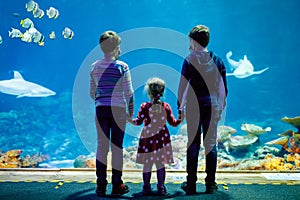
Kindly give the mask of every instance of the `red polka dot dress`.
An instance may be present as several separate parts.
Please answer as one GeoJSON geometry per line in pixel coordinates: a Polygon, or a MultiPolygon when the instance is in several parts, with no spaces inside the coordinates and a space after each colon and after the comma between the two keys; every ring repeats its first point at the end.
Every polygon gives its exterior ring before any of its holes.
{"type": "Polygon", "coordinates": [[[140,135],[136,162],[141,164],[158,163],[165,164],[169,164],[174,162],[170,136],[169,131],[166,125],[166,122],[175,127],[179,125],[180,121],[175,119],[172,113],[172,110],[169,104],[164,102],[160,105],[161,104],[154,104],[147,102],[141,105],[137,118],[132,121],[137,125],[141,125],[144,121],[144,126],[140,135]]]}

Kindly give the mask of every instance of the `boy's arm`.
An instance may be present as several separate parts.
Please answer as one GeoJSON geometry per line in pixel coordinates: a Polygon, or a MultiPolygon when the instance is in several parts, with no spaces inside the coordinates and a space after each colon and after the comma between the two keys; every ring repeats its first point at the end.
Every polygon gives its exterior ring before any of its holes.
{"type": "Polygon", "coordinates": [[[218,99],[221,111],[225,108],[226,104],[226,99],[228,92],[227,86],[226,73],[226,69],[224,64],[221,59],[219,59],[218,68],[221,75],[220,78],[218,89],[218,99]]]}
{"type": "Polygon", "coordinates": [[[90,73],[90,97],[94,100],[95,100],[95,96],[96,86],[95,82],[93,78],[92,71],[90,73]]]}
{"type": "Polygon", "coordinates": [[[185,59],[183,64],[182,67],[180,80],[178,90],[178,96],[177,94],[178,99],[177,104],[178,114],[179,114],[181,118],[182,116],[181,114],[184,109],[185,105],[187,92],[188,88],[188,82],[190,78],[190,74],[188,69],[188,65],[189,65],[188,61],[185,59]]]}
{"type": "Polygon", "coordinates": [[[225,93],[227,97],[228,92],[227,83],[226,72],[226,68],[223,62],[221,60],[221,73],[220,71],[221,74],[225,89],[225,93]]]}
{"type": "Polygon", "coordinates": [[[122,84],[125,97],[127,105],[128,110],[130,117],[132,117],[134,113],[134,93],[131,79],[131,75],[128,66],[125,66],[124,69],[124,77],[122,81],[122,84]]]}

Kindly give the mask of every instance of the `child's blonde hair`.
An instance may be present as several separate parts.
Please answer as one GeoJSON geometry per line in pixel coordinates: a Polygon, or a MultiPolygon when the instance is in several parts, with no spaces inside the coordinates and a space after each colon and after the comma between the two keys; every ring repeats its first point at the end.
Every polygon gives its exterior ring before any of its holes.
{"type": "Polygon", "coordinates": [[[148,93],[149,96],[152,101],[153,99],[153,104],[160,104],[162,103],[160,99],[163,95],[165,90],[165,81],[157,77],[149,78],[146,84],[145,88],[148,93]]]}
{"type": "Polygon", "coordinates": [[[102,51],[105,53],[110,53],[114,51],[121,42],[121,38],[120,37],[116,32],[112,31],[105,31],[105,32],[101,34],[99,41],[100,46],[102,51]]]}

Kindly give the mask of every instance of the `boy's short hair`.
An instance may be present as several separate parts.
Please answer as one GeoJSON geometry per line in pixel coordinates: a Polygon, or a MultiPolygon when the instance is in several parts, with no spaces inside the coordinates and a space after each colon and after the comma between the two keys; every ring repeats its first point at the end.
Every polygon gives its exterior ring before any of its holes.
{"type": "Polygon", "coordinates": [[[197,25],[191,29],[189,33],[189,37],[194,40],[203,47],[206,48],[208,44],[210,39],[210,35],[209,28],[204,25],[197,25]]]}
{"type": "Polygon", "coordinates": [[[120,37],[116,32],[112,31],[105,31],[105,32],[101,34],[99,41],[100,46],[102,51],[105,53],[110,53],[114,51],[121,42],[121,38],[120,37]]]}

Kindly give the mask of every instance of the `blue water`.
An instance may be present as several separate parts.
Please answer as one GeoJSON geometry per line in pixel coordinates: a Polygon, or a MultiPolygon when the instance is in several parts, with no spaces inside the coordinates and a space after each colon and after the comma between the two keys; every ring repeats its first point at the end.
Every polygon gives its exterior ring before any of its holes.
{"type": "MultiPolygon", "coordinates": [[[[49,154],[51,159],[73,159],[82,154],[89,154],[96,146],[94,133],[93,108],[88,96],[88,66],[96,59],[101,59],[101,52],[97,53],[99,36],[103,31],[113,30],[124,36],[121,48],[123,54],[120,59],[128,63],[130,68],[139,72],[141,76],[132,76],[135,87],[135,114],[142,102],[148,100],[139,81],[143,81],[153,75],[161,76],[168,80],[166,84],[171,88],[166,92],[165,101],[169,102],[176,114],[176,88],[178,81],[177,76],[180,71],[184,55],[188,55],[188,40],[176,40],[176,36],[183,37],[194,25],[205,24],[211,29],[211,41],[208,48],[221,56],[229,71],[229,65],[224,57],[228,51],[232,51],[234,60],[242,59],[245,53],[257,71],[267,67],[271,68],[262,74],[242,79],[228,76],[228,85],[229,91],[225,123],[239,130],[242,123],[253,123],[264,127],[271,126],[273,131],[262,136],[263,142],[276,138],[278,134],[292,127],[279,120],[285,116],[292,117],[299,116],[300,106],[299,81],[300,53],[299,1],[295,0],[279,1],[281,0],[247,1],[231,0],[227,1],[189,0],[182,1],[146,0],[137,1],[105,0],[36,1],[45,12],[45,16],[41,19],[33,17],[32,13],[26,11],[25,6],[28,0],[12,0],[10,1],[0,1],[0,34],[4,40],[0,47],[0,80],[10,79],[13,75],[13,70],[19,71],[26,80],[40,84],[55,91],[55,96],[43,98],[17,98],[11,95],[0,93],[0,150],[21,149],[30,154],[37,153],[49,154]],[[25,31],[20,25],[20,20],[28,17],[33,21],[37,29],[46,36],[45,46],[41,47],[33,43],[26,43],[16,39],[9,38],[8,31],[13,27],[25,31]],[[51,5],[61,12],[57,20],[47,18],[46,11],[51,5]],[[72,40],[64,39],[61,34],[64,27],[69,27],[76,33],[72,40]],[[155,36],[157,28],[171,33],[170,37],[155,36]],[[150,27],[149,37],[140,36],[145,27],[150,27]],[[56,40],[50,40],[47,35],[53,30],[56,34],[56,40]],[[164,48],[151,47],[151,43],[156,43],[164,48]],[[172,70],[168,75],[162,73],[165,69],[172,70]],[[78,101],[78,92],[83,99],[78,101]],[[79,103],[79,107],[74,106],[74,102],[79,103]],[[148,70],[148,65],[155,68],[148,70]]],[[[128,147],[139,132],[138,128],[129,127],[123,144],[128,147]]],[[[174,134],[178,130],[170,128],[174,134]]]]}

